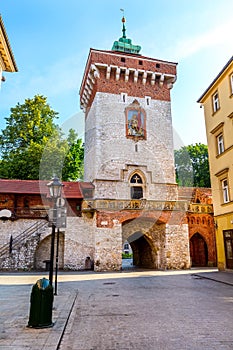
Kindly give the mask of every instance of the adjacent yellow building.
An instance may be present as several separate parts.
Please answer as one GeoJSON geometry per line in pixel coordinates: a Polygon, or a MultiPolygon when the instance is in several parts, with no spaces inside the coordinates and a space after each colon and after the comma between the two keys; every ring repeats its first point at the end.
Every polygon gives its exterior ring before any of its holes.
{"type": "Polygon", "coordinates": [[[216,234],[217,254],[218,266],[219,270],[233,269],[233,55],[214,80],[202,95],[197,102],[201,103],[204,108],[205,121],[209,156],[211,183],[213,199],[216,234]]]}
{"type": "Polygon", "coordinates": [[[18,71],[14,57],[14,56],[12,52],[7,34],[1,16],[0,17],[0,83],[5,80],[4,76],[2,74],[3,71],[8,72],[14,72],[18,71]]]}

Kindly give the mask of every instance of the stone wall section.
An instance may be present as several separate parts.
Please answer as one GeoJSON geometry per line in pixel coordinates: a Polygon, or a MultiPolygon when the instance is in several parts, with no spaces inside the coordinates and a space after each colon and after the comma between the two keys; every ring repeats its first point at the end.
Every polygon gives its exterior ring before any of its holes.
{"type": "Polygon", "coordinates": [[[37,222],[40,222],[40,220],[30,219],[21,219],[16,221],[10,220],[0,220],[0,233],[1,231],[0,238],[0,246],[2,246],[10,242],[10,237],[12,234],[13,239],[17,236],[22,232],[29,228],[37,222]]]}
{"type": "Polygon", "coordinates": [[[67,227],[65,231],[64,250],[64,269],[71,270],[82,270],[86,268],[85,263],[87,257],[91,257],[90,258],[93,263],[95,253],[94,249],[95,219],[89,218],[86,216],[82,217],[67,217],[67,227]]]}
{"type": "Polygon", "coordinates": [[[12,221],[11,220],[5,221],[0,220],[1,236],[1,247],[7,246],[4,255],[0,256],[0,268],[4,270],[33,270],[35,267],[35,253],[43,236],[46,236],[48,233],[48,227],[44,227],[40,229],[38,229],[36,224],[45,223],[46,225],[46,220],[20,219],[22,220],[12,221]],[[33,228],[33,232],[31,236],[22,239],[19,244],[15,245],[15,240],[17,236],[21,234],[26,230],[31,229],[29,228],[33,228]],[[10,252],[10,239],[11,235],[13,240],[12,246],[12,250],[10,252]]]}
{"type": "Polygon", "coordinates": [[[122,243],[123,245],[122,236],[122,232],[121,225],[116,225],[112,229],[104,228],[96,228],[95,235],[95,251],[94,264],[95,262],[94,269],[96,271],[117,271],[121,270],[122,262],[122,243]]]}
{"type": "Polygon", "coordinates": [[[167,224],[166,227],[166,262],[165,269],[186,269],[190,268],[190,259],[189,240],[188,224],[175,225],[171,225],[167,224]]]}

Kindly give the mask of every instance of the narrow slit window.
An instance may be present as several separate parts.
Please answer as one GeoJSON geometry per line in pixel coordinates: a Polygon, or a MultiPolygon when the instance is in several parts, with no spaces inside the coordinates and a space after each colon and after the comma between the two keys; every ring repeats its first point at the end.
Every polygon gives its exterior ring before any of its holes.
{"type": "Polygon", "coordinates": [[[127,101],[127,94],[125,93],[121,93],[121,102],[126,103],[127,101]]]}
{"type": "Polygon", "coordinates": [[[150,106],[151,104],[151,97],[149,96],[145,96],[145,98],[146,106],[150,106]]]}

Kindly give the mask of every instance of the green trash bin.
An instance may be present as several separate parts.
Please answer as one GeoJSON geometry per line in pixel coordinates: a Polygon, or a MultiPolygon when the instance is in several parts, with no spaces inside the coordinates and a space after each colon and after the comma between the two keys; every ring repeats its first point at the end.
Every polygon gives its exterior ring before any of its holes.
{"type": "Polygon", "coordinates": [[[53,326],[52,318],[53,298],[54,293],[53,292],[53,288],[50,284],[48,279],[42,278],[36,282],[36,284],[32,288],[30,302],[31,303],[30,308],[30,313],[29,318],[28,327],[37,328],[44,328],[53,326]]]}

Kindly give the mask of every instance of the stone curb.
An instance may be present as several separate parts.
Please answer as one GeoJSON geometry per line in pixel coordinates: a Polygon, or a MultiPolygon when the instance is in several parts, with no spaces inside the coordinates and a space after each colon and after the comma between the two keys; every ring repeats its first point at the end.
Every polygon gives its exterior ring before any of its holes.
{"type": "MultiPolygon", "coordinates": [[[[197,277],[206,279],[214,281],[220,283],[227,285],[233,286],[233,282],[226,281],[222,280],[217,277],[209,277],[203,274],[192,274],[192,276],[196,276],[197,277]]],[[[233,279],[233,276],[232,277],[233,279]]]]}

